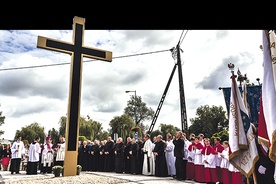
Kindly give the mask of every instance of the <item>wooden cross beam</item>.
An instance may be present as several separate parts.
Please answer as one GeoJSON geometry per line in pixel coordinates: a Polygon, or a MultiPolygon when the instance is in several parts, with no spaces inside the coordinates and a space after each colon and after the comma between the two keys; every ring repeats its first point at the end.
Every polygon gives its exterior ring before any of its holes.
{"type": "Polygon", "coordinates": [[[60,52],[66,53],[71,55],[71,65],[70,80],[69,93],[68,108],[65,140],[66,138],[66,146],[64,164],[64,176],[76,176],[77,156],[78,152],[77,151],[78,146],[77,146],[79,134],[79,126],[80,108],[82,72],[83,57],[91,58],[111,62],[112,60],[112,52],[102,50],[89,47],[83,46],[84,32],[84,27],[85,19],[80,17],[75,16],[73,20],[73,34],[72,43],[65,42],[39,36],[37,42],[37,47],[60,52]]]}

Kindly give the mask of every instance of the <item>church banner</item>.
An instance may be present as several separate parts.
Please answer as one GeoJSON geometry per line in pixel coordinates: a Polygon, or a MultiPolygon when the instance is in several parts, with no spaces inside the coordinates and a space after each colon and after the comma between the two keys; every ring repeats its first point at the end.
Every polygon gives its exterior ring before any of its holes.
{"type": "Polygon", "coordinates": [[[272,32],[270,34],[265,31],[263,31],[263,60],[264,71],[263,73],[264,77],[262,87],[262,99],[263,115],[264,119],[265,120],[261,121],[266,123],[267,133],[269,139],[270,145],[270,151],[269,156],[272,161],[276,162],[276,108],[276,96],[275,83],[274,79],[276,74],[274,72],[273,67],[274,69],[276,63],[275,60],[275,56],[272,56],[271,53],[276,53],[275,50],[275,34],[276,33],[272,32]]]}
{"type": "Polygon", "coordinates": [[[244,98],[242,98],[241,92],[237,86],[237,83],[235,79],[234,75],[232,75],[232,79],[231,94],[229,105],[229,145],[232,152],[229,157],[229,162],[243,174],[248,179],[252,174],[254,170],[255,163],[257,162],[259,158],[257,149],[256,144],[255,134],[253,130],[254,126],[249,118],[247,107],[247,103],[244,103],[244,98]]]}
{"type": "MultiPolygon", "coordinates": [[[[258,119],[260,107],[260,99],[262,88],[262,86],[261,85],[249,86],[247,84],[246,89],[246,100],[249,107],[250,114],[249,117],[251,121],[251,123],[253,123],[255,127],[258,127],[258,119]]],[[[223,92],[224,97],[227,111],[229,118],[229,110],[231,94],[231,87],[224,87],[226,88],[221,88],[223,92]]],[[[241,87],[238,87],[241,94],[243,94],[244,90],[244,88],[240,86],[241,87]]]]}

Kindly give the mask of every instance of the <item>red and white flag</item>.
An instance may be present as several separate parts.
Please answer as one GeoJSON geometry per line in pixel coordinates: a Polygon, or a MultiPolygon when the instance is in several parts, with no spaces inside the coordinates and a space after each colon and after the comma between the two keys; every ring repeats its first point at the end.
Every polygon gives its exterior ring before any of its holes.
{"type": "Polygon", "coordinates": [[[256,143],[255,134],[253,129],[254,125],[250,122],[248,109],[247,106],[247,102],[242,97],[236,82],[234,75],[232,75],[231,97],[230,97],[229,120],[229,145],[232,152],[229,156],[229,160],[232,165],[236,168],[248,179],[252,174],[254,170],[255,163],[257,162],[259,158],[257,150],[256,143]]]}
{"type": "Polygon", "coordinates": [[[276,74],[276,60],[275,55],[276,57],[275,41],[276,39],[274,31],[270,33],[266,32],[268,31],[263,31],[263,66],[264,70],[263,74],[262,95],[262,101],[264,122],[266,123],[267,133],[270,145],[270,151],[269,156],[272,161],[276,162],[276,88],[275,84],[276,74]]]}

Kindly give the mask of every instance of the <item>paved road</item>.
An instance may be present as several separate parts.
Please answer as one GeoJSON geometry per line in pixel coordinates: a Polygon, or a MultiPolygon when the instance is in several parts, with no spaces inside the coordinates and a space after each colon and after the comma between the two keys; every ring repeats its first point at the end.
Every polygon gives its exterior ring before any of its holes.
{"type": "Polygon", "coordinates": [[[180,181],[176,180],[171,177],[163,177],[147,176],[141,175],[123,174],[111,173],[103,172],[97,173],[99,172],[93,172],[96,174],[103,175],[101,176],[113,177],[123,179],[125,179],[129,181],[127,184],[174,184],[178,183],[187,184],[200,184],[200,183],[192,181],[187,180],[185,181],[180,181]]]}
{"type": "MultiPolygon", "coordinates": [[[[173,179],[170,177],[161,177],[149,176],[139,175],[125,174],[121,174],[110,172],[86,172],[85,174],[93,174],[102,176],[118,178],[128,180],[128,182],[123,184],[126,184],[174,184],[178,183],[187,184],[200,184],[200,183],[188,180],[184,181],[180,181],[173,179]]],[[[44,175],[40,174],[34,175],[26,175],[26,171],[20,171],[21,174],[13,174],[13,175],[8,171],[0,171],[0,184],[4,183],[5,179],[9,179],[11,178],[15,179],[22,178],[22,181],[24,178],[28,178],[32,177],[44,179],[47,178],[52,178],[54,174],[48,174],[44,175]]],[[[82,170],[82,174],[84,174],[84,170],[83,172],[82,170]]]]}

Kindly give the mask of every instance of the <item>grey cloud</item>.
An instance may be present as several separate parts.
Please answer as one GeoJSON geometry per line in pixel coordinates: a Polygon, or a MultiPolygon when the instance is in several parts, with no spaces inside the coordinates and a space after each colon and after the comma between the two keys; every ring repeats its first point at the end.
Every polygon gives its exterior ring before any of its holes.
{"type": "Polygon", "coordinates": [[[245,74],[248,68],[255,62],[251,54],[244,52],[245,53],[240,53],[240,55],[232,56],[230,56],[224,59],[223,60],[220,65],[219,65],[212,71],[211,71],[209,76],[204,77],[202,81],[198,83],[197,83],[196,87],[199,88],[214,90],[217,90],[219,87],[228,86],[230,85],[230,79],[229,81],[231,74],[227,64],[232,63],[235,65],[235,72],[237,72],[238,68],[239,68],[243,75],[244,74],[245,74]]]}
{"type": "MultiPolygon", "coordinates": [[[[15,71],[7,72],[0,73],[1,81],[0,85],[1,91],[0,89],[0,94],[10,96],[14,96],[22,98],[25,98],[31,96],[44,96],[49,98],[64,99],[68,94],[68,84],[61,78],[57,77],[57,81],[52,80],[48,80],[44,78],[38,78],[40,77],[30,70],[23,70],[19,71],[15,71]]],[[[53,75],[53,73],[52,73],[48,75],[53,75]]]]}
{"type": "Polygon", "coordinates": [[[228,36],[229,35],[229,31],[225,30],[219,30],[221,31],[217,31],[216,34],[216,39],[219,40],[224,38],[228,36]]]}
{"type": "Polygon", "coordinates": [[[121,110],[126,103],[126,101],[123,101],[119,98],[121,95],[123,93],[132,86],[144,80],[145,76],[144,71],[139,73],[139,70],[134,72],[130,72],[122,69],[123,70],[114,70],[107,75],[101,76],[101,78],[96,75],[91,78],[84,78],[83,85],[83,89],[85,89],[83,92],[83,100],[89,105],[95,106],[95,111],[108,112],[116,112],[121,110]],[[121,74],[124,73],[124,75],[121,74]]]}
{"type": "MultiPolygon", "coordinates": [[[[24,115],[28,115],[38,113],[45,112],[49,111],[49,109],[53,108],[54,104],[52,103],[46,102],[47,100],[45,101],[40,101],[39,103],[35,104],[18,105],[14,107],[16,109],[9,115],[12,117],[16,118],[24,116],[24,115]]],[[[30,103],[32,103],[31,101],[30,103]]]]}
{"type": "Polygon", "coordinates": [[[166,49],[169,49],[177,44],[181,30],[122,30],[121,33],[125,35],[123,39],[117,41],[117,46],[119,46],[119,48],[117,49],[123,50],[134,47],[133,46],[133,44],[135,44],[135,48],[139,50],[144,49],[148,49],[152,48],[156,46],[166,49]],[[174,41],[171,36],[173,31],[177,36],[174,41]],[[138,46],[142,46],[144,48],[142,48],[138,46]],[[166,34],[169,32],[171,34],[166,34]]]}
{"type": "Polygon", "coordinates": [[[145,94],[142,99],[145,103],[146,101],[148,106],[153,106],[157,108],[160,102],[162,95],[163,94],[159,94],[147,93],[149,94],[145,94]]]}

